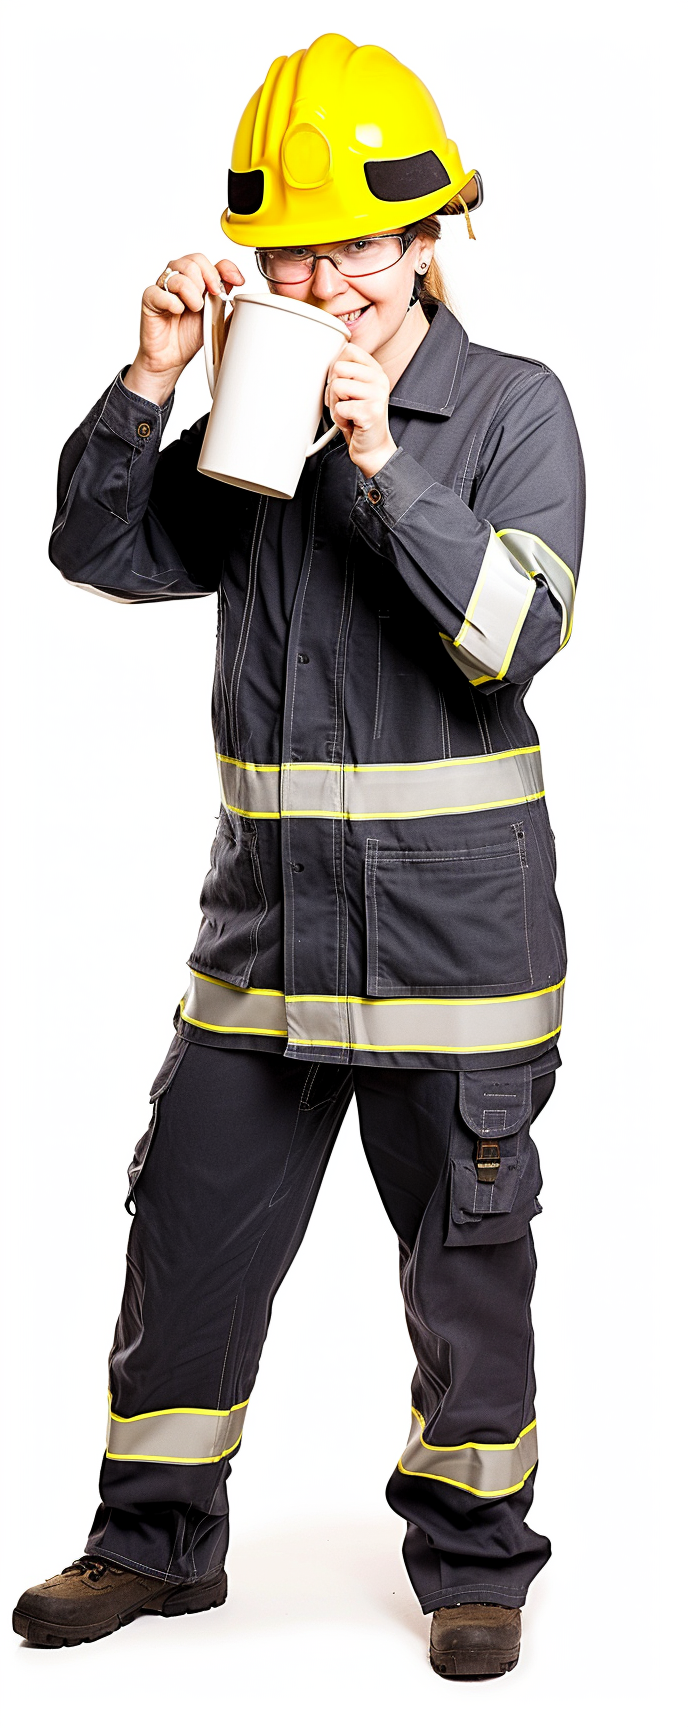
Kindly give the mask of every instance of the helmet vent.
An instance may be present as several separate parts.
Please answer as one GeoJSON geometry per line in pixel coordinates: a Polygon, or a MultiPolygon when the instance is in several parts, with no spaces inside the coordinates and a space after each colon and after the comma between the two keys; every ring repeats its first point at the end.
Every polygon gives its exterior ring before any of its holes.
{"type": "Polygon", "coordinates": [[[364,163],[364,172],[369,189],[377,199],[388,203],[420,198],[441,190],[452,183],[436,152],[429,150],[409,157],[387,160],[375,160],[364,163]]]}
{"type": "Polygon", "coordinates": [[[240,215],[252,215],[260,209],[264,195],[264,172],[260,169],[241,172],[230,169],[228,175],[228,207],[231,212],[240,215]]]}

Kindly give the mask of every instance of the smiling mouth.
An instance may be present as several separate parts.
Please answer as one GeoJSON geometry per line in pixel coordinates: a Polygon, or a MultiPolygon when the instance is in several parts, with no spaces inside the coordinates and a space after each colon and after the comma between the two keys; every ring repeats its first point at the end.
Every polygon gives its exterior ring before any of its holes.
{"type": "Polygon", "coordinates": [[[350,325],[356,324],[361,318],[370,308],[370,303],[354,310],[341,313],[336,315],[340,320],[350,325]]]}

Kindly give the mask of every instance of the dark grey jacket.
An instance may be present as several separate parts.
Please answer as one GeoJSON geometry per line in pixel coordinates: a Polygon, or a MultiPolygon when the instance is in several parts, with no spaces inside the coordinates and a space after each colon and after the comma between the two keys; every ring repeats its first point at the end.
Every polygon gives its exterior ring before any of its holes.
{"type": "Polygon", "coordinates": [[[293,501],[269,499],[202,477],[196,467],[206,419],[158,455],[168,412],[134,395],[116,378],[63,449],[51,557],[69,580],[120,601],[166,600],[218,592],[220,618],[212,713],[223,804],[201,900],[203,917],[175,1024],[185,1039],[275,1051],[312,1060],[439,1068],[486,1068],[539,1058],[554,1050],[561,1021],[565,949],[536,732],[523,706],[530,679],[568,640],[583,531],[584,483],[581,453],[570,407],[559,380],[541,363],[473,345],[447,307],[437,305],[428,334],[390,396],[390,428],[399,450],[372,481],[363,481],[340,435],[307,465],[293,501]]]}

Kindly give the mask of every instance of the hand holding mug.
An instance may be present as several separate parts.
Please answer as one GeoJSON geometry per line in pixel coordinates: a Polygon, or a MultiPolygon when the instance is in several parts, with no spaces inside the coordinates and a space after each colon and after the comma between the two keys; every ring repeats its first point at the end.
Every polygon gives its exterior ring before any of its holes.
{"type": "Polygon", "coordinates": [[[388,422],[389,380],[381,365],[365,350],[352,341],[347,348],[333,363],[329,371],[325,399],[335,424],[341,429],[348,445],[350,457],[367,478],[371,478],[393,455],[397,447],[391,435],[388,422]]]}
{"type": "Polygon", "coordinates": [[[244,283],[244,278],[237,265],[226,258],[213,265],[203,253],[194,253],[172,260],[155,283],[145,289],[142,300],[139,351],[124,380],[126,387],[149,400],[162,404],[170,395],[183,369],[203,344],[203,310],[205,291],[214,296],[244,283]]]}

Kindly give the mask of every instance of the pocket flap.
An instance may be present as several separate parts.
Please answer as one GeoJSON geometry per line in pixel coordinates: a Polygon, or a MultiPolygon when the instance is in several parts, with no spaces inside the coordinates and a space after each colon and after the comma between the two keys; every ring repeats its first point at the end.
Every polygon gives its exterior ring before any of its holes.
{"type": "Polygon", "coordinates": [[[511,1213],[528,1158],[502,1158],[498,1174],[494,1183],[479,1182],[474,1163],[466,1160],[455,1160],[452,1165],[451,1188],[451,1211],[454,1222],[460,1224],[485,1214],[511,1213]]]}
{"type": "Polygon", "coordinates": [[[529,1063],[496,1070],[466,1071],[460,1073],[460,1105],[462,1118],[478,1137],[489,1139],[515,1134],[529,1118],[531,1113],[531,1069],[529,1063]]]}

